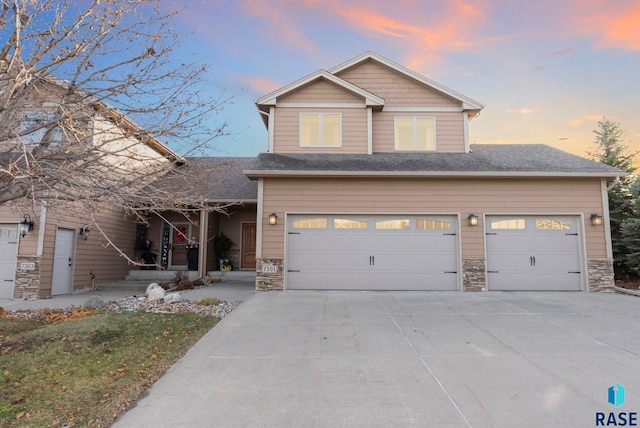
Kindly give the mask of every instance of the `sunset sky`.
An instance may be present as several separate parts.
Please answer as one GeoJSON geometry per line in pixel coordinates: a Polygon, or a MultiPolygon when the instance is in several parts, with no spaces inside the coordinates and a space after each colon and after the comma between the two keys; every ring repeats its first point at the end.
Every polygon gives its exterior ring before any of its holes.
{"type": "MultiPolygon", "coordinates": [[[[633,151],[640,150],[640,0],[562,0],[513,1],[503,0],[468,1],[353,0],[182,0],[185,6],[179,18],[179,30],[192,32],[184,41],[184,46],[213,64],[209,78],[212,92],[233,96],[233,102],[220,113],[228,121],[232,135],[219,140],[217,156],[252,156],[267,150],[267,133],[254,105],[255,99],[320,69],[329,69],[367,51],[372,51],[418,72],[485,105],[481,115],[470,122],[471,143],[541,143],[582,155],[595,149],[593,131],[603,116],[620,124],[626,135],[625,142],[633,151]]],[[[176,0],[165,0],[173,6],[176,0]]]]}

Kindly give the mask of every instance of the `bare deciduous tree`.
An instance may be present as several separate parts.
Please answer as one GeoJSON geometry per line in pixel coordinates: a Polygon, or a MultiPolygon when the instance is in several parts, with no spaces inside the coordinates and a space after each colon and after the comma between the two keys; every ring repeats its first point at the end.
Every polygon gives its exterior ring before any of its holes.
{"type": "Polygon", "coordinates": [[[180,146],[184,156],[208,147],[215,138],[225,133],[225,124],[210,124],[226,101],[222,96],[210,100],[203,96],[203,78],[209,69],[185,58],[171,25],[175,12],[165,12],[158,0],[1,0],[0,21],[0,92],[0,203],[26,201],[34,206],[52,200],[69,202],[93,213],[98,204],[120,207],[134,216],[168,209],[191,210],[207,207],[205,195],[198,194],[199,184],[189,179],[190,189],[154,185],[167,174],[180,175],[183,159],[165,145],[164,141],[180,146]]]}

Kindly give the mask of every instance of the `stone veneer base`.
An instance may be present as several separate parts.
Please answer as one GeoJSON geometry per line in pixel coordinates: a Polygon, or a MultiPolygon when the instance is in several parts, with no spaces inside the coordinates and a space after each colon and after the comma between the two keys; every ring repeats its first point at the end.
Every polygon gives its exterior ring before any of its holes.
{"type": "Polygon", "coordinates": [[[13,299],[20,300],[35,300],[39,299],[40,281],[40,257],[18,256],[17,258],[16,273],[13,294],[13,299]],[[30,270],[22,269],[23,263],[34,265],[34,269],[30,270]]]}
{"type": "Polygon", "coordinates": [[[614,284],[615,286],[614,278],[613,259],[604,258],[600,259],[587,259],[587,265],[589,281],[589,291],[594,292],[610,292],[614,290],[614,284]]]}
{"type": "Polygon", "coordinates": [[[277,290],[283,290],[284,286],[283,275],[283,268],[284,262],[282,258],[264,258],[260,257],[256,259],[256,290],[260,291],[277,290]]]}
{"type": "Polygon", "coordinates": [[[486,282],[485,259],[463,259],[463,291],[468,292],[473,292],[486,291],[486,282]]]}

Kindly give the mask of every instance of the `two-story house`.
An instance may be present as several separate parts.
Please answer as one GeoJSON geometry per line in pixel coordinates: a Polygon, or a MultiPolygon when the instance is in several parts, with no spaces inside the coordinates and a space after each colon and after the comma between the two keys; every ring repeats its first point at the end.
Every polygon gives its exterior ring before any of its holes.
{"type": "Polygon", "coordinates": [[[256,259],[258,289],[446,290],[598,290],[613,286],[613,276],[606,182],[625,172],[543,145],[476,145],[469,142],[469,123],[484,108],[482,104],[369,51],[332,69],[312,74],[258,99],[256,104],[268,130],[268,153],[261,153],[245,174],[258,182],[256,259]]]}

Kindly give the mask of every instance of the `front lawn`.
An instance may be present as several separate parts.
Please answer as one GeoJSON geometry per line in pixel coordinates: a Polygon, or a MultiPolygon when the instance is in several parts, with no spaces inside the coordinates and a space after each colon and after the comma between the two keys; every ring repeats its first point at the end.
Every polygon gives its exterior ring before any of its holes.
{"type": "Polygon", "coordinates": [[[0,318],[0,427],[44,427],[77,426],[108,427],[115,417],[153,383],[199,339],[219,321],[216,317],[187,314],[164,314],[160,313],[99,311],[80,318],[64,317],[52,324],[28,319],[0,318]]]}

